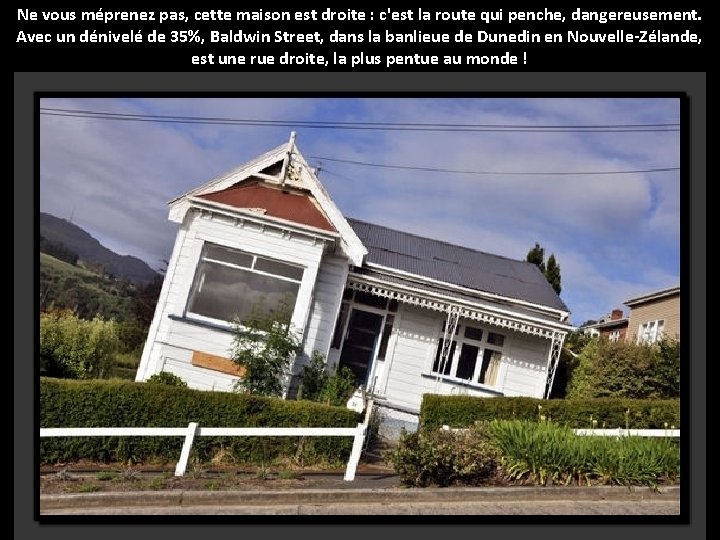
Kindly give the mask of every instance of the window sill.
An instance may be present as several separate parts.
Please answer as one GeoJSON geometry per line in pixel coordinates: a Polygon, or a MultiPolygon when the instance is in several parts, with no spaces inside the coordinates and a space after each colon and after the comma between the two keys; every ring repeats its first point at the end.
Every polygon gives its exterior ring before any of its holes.
{"type": "Polygon", "coordinates": [[[232,326],[217,322],[213,322],[192,317],[173,315],[169,313],[168,318],[172,320],[219,331],[227,333],[232,333],[234,330],[232,326]]]}
{"type": "Polygon", "coordinates": [[[421,377],[435,380],[438,379],[448,384],[450,384],[487,392],[500,396],[504,396],[504,393],[492,387],[478,383],[474,383],[464,380],[446,376],[438,376],[437,374],[427,373],[422,373],[421,377]]]}

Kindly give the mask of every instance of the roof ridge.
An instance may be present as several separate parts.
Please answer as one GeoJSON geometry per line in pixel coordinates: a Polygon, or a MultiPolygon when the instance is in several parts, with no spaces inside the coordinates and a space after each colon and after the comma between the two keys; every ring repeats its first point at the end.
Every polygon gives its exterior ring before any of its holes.
{"type": "MultiPolygon", "coordinates": [[[[427,240],[448,246],[450,247],[462,249],[470,252],[477,253],[505,260],[533,265],[534,263],[492,253],[450,242],[401,230],[355,218],[350,217],[346,217],[347,222],[356,222],[377,227],[396,232],[424,240],[427,240]]],[[[440,261],[444,259],[436,259],[440,261]]]]}

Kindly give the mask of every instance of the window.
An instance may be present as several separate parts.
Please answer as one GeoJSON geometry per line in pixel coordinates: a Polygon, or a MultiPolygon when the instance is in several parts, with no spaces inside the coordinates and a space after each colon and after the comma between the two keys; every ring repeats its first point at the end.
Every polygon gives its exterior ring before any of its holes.
{"type": "Polygon", "coordinates": [[[609,341],[614,342],[618,342],[620,339],[620,330],[613,330],[609,335],[608,337],[609,341]]]}
{"type": "Polygon", "coordinates": [[[193,286],[188,303],[187,312],[193,315],[229,322],[246,319],[252,312],[267,313],[284,304],[292,310],[295,304],[304,268],[293,265],[206,242],[198,265],[193,286]]]}
{"type": "Polygon", "coordinates": [[[494,332],[487,332],[480,328],[468,325],[459,325],[453,340],[450,344],[446,363],[442,363],[443,336],[445,323],[443,321],[435,357],[432,368],[432,373],[473,383],[477,383],[492,386],[496,385],[502,354],[501,348],[504,344],[505,336],[494,332]]]}
{"type": "Polygon", "coordinates": [[[641,344],[651,344],[657,342],[662,338],[664,327],[664,320],[647,321],[640,325],[638,333],[637,342],[641,344]]]}

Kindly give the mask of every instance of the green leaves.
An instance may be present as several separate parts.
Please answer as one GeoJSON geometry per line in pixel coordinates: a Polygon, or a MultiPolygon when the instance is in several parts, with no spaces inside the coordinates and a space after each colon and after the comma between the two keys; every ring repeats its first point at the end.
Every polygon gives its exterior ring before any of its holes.
{"type": "Polygon", "coordinates": [[[256,310],[244,321],[235,325],[232,358],[236,363],[245,369],[245,374],[236,384],[238,390],[249,393],[277,397],[282,396],[284,387],[283,378],[288,375],[291,361],[296,354],[301,350],[299,338],[289,323],[289,307],[281,305],[267,316],[256,310]]]}
{"type": "Polygon", "coordinates": [[[679,343],[672,340],[665,340],[653,345],[640,345],[624,342],[614,342],[604,339],[593,339],[584,348],[578,357],[578,363],[570,378],[567,397],[571,399],[580,399],[605,397],[649,398],[662,399],[679,397],[680,356],[679,343]]]}
{"type": "Polygon", "coordinates": [[[388,456],[396,471],[406,485],[423,487],[431,485],[446,486],[456,484],[479,484],[486,483],[494,476],[496,469],[496,451],[490,443],[484,427],[479,425],[472,429],[460,431],[440,430],[421,430],[415,433],[403,432],[397,446],[388,456]]]}
{"type": "Polygon", "coordinates": [[[538,406],[542,406],[542,414],[555,423],[575,428],[618,428],[649,428],[662,429],[669,425],[680,426],[680,411],[679,400],[666,400],[610,398],[565,400],[557,399],[545,400],[521,397],[498,397],[489,399],[480,397],[425,394],[421,405],[420,424],[426,428],[439,427],[443,425],[454,427],[469,427],[476,421],[509,420],[537,420],[539,416],[538,406]]]}
{"type": "Polygon", "coordinates": [[[115,355],[119,348],[118,327],[114,320],[107,321],[97,317],[90,321],[81,319],[69,311],[54,312],[40,314],[40,350],[41,370],[51,375],[82,379],[100,378],[108,374],[115,355]]]}
{"type": "Polygon", "coordinates": [[[492,440],[500,453],[502,466],[508,476],[515,480],[528,480],[542,485],[552,484],[594,482],[608,484],[656,486],[663,478],[677,479],[680,473],[680,462],[679,447],[673,440],[660,438],[577,436],[569,428],[550,422],[497,421],[491,423],[489,430],[492,440]]]}
{"type": "MultiPolygon", "coordinates": [[[[289,401],[246,394],[201,391],[165,385],[117,381],[78,381],[42,378],[40,385],[40,426],[45,427],[186,427],[191,421],[207,427],[242,427],[263,426],[286,427],[356,427],[359,415],[347,409],[308,402],[289,401]]],[[[220,452],[230,455],[236,463],[256,463],[278,459],[302,460],[305,464],[347,461],[352,445],[351,437],[308,437],[301,448],[296,437],[259,438],[255,437],[198,437],[193,444],[193,458],[206,463],[220,452]]],[[[183,442],[182,437],[74,437],[41,439],[40,457],[42,463],[88,459],[103,461],[137,462],[155,460],[177,461],[183,442]]]]}

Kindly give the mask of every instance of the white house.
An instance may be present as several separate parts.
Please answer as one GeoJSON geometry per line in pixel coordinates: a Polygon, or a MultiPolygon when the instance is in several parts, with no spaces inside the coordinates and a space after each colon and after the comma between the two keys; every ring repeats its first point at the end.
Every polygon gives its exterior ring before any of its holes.
{"type": "MultiPolygon", "coordinates": [[[[267,307],[284,298],[293,306],[291,323],[302,333],[303,352],[294,362],[293,374],[297,375],[314,350],[324,355],[329,366],[348,365],[387,418],[415,425],[423,393],[456,393],[480,396],[548,397],[565,335],[572,328],[567,321],[570,313],[535,265],[343,217],[297,148],[292,135],[290,141],[170,202],[170,219],[180,226],[136,378],[140,382],[161,371],[174,372],[195,389],[230,391],[241,373],[229,359],[232,342],[232,319],[242,319],[260,301],[267,307]]],[[[298,380],[295,376],[288,386],[290,396],[298,380]]]]}

